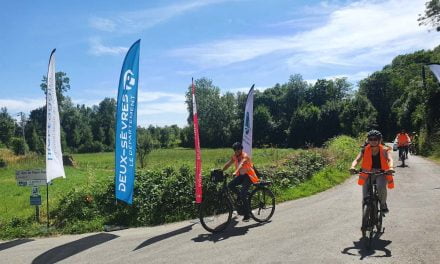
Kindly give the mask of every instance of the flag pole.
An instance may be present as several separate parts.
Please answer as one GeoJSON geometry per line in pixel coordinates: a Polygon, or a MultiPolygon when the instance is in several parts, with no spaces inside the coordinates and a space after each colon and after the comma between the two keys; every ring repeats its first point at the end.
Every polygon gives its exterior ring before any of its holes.
{"type": "Polygon", "coordinates": [[[47,230],[49,230],[49,223],[50,219],[49,212],[49,183],[46,183],[47,189],[47,193],[46,197],[47,201],[47,230]]]}

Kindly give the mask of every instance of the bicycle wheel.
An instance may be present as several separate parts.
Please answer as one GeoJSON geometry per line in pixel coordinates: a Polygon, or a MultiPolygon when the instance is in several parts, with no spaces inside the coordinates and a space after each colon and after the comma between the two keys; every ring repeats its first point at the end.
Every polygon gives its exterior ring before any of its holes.
{"type": "Polygon", "coordinates": [[[224,230],[229,224],[231,222],[233,209],[231,204],[224,194],[217,196],[213,196],[203,201],[200,206],[199,213],[199,218],[202,225],[207,231],[214,233],[220,232],[224,230]]]}
{"type": "Polygon", "coordinates": [[[377,201],[376,204],[376,228],[378,233],[381,233],[382,231],[382,222],[383,218],[382,213],[380,209],[381,208],[380,201],[377,201]]]}
{"type": "Polygon", "coordinates": [[[274,213],[275,209],[275,198],[273,194],[269,189],[263,187],[259,187],[251,192],[249,199],[250,207],[250,212],[251,216],[255,221],[260,222],[266,222],[271,218],[274,213]]]}
{"type": "Polygon", "coordinates": [[[363,204],[362,213],[362,229],[361,227],[362,233],[362,237],[367,239],[367,246],[369,247],[371,243],[373,230],[371,207],[369,204],[363,204]]]}

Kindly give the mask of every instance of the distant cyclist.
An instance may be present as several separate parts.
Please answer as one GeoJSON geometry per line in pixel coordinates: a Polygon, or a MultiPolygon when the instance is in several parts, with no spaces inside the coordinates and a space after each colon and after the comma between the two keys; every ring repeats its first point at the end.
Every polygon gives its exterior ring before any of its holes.
{"type": "Polygon", "coordinates": [[[228,162],[223,166],[223,171],[227,170],[233,163],[235,164],[234,179],[230,182],[229,182],[228,186],[242,201],[244,214],[243,221],[247,222],[250,218],[250,215],[247,196],[248,196],[248,191],[252,183],[257,183],[259,180],[253,168],[253,164],[248,154],[243,151],[243,145],[239,142],[235,142],[232,146],[234,154],[228,162]],[[241,184],[243,186],[239,192],[237,186],[241,184]]]}
{"type": "Polygon", "coordinates": [[[409,145],[411,142],[411,140],[409,136],[406,132],[405,129],[401,129],[401,130],[396,136],[395,141],[397,144],[399,151],[399,161],[402,154],[402,152],[404,152],[406,156],[406,158],[408,157],[409,145]]]}
{"type": "MultiPolygon", "coordinates": [[[[381,208],[380,208],[383,213],[388,213],[389,211],[387,204],[387,188],[394,188],[394,183],[392,175],[393,171],[393,161],[389,149],[380,143],[382,139],[382,134],[377,130],[372,130],[368,132],[367,143],[361,150],[352,163],[350,170],[351,172],[355,172],[357,163],[362,160],[361,167],[362,171],[371,172],[380,171],[388,172],[386,176],[382,175],[376,177],[376,181],[381,208]]],[[[368,192],[366,182],[368,178],[368,174],[364,174],[361,172],[359,175],[358,184],[363,186],[363,198],[366,198],[368,192]]]]}
{"type": "Polygon", "coordinates": [[[409,149],[411,154],[415,155],[417,151],[418,137],[418,136],[417,132],[414,131],[409,135],[410,139],[410,147],[409,149]]]}

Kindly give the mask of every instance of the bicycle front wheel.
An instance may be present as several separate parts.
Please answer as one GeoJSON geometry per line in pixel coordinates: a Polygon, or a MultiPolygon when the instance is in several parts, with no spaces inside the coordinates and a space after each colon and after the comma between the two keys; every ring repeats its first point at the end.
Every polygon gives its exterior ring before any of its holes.
{"type": "Polygon", "coordinates": [[[217,196],[213,196],[203,201],[200,206],[199,213],[199,218],[202,225],[207,231],[214,233],[220,232],[224,230],[229,224],[231,222],[233,209],[231,204],[224,194],[217,196]]]}
{"type": "Polygon", "coordinates": [[[368,204],[363,204],[362,213],[362,229],[361,227],[362,232],[362,236],[366,239],[367,247],[370,248],[373,235],[372,207],[368,204]]]}
{"type": "Polygon", "coordinates": [[[376,206],[376,222],[377,220],[376,226],[377,232],[380,233],[382,232],[382,220],[383,222],[382,210],[379,208],[381,208],[380,201],[377,201],[376,206]]]}
{"type": "Polygon", "coordinates": [[[260,222],[265,222],[269,220],[273,216],[275,209],[275,198],[273,193],[269,189],[265,188],[256,188],[250,195],[249,201],[250,203],[250,210],[251,216],[255,221],[260,222]]]}

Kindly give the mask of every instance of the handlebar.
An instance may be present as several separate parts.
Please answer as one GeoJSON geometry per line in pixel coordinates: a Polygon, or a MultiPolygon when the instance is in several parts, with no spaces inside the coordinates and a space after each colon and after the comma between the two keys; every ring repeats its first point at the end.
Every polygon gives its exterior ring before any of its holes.
{"type": "Polygon", "coordinates": [[[352,174],[362,173],[360,172],[370,175],[381,175],[392,174],[396,172],[392,169],[386,171],[380,170],[382,171],[371,172],[359,170],[353,169],[349,169],[349,172],[352,174]]]}

